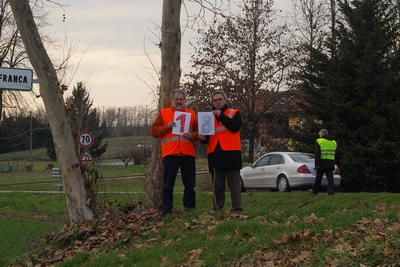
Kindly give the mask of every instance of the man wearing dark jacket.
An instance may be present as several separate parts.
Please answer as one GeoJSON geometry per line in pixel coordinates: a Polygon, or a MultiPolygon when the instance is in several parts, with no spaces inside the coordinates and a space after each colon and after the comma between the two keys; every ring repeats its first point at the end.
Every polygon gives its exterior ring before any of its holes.
{"type": "Polygon", "coordinates": [[[227,182],[230,192],[233,212],[239,212],[243,211],[241,204],[241,186],[240,169],[242,168],[240,135],[239,131],[242,125],[242,120],[239,111],[236,109],[228,108],[226,94],[222,91],[216,91],[212,93],[211,99],[213,107],[212,110],[214,116],[215,134],[210,136],[198,135],[200,142],[208,144],[207,149],[209,170],[212,174],[213,180],[213,210],[220,210],[224,207],[225,199],[225,182],[227,182]]]}
{"type": "Polygon", "coordinates": [[[313,191],[314,194],[318,194],[320,189],[322,178],[325,173],[328,183],[327,191],[329,196],[334,194],[334,186],[333,173],[335,169],[335,151],[337,147],[337,144],[332,135],[329,135],[327,129],[322,129],[319,133],[320,138],[316,140],[315,147],[315,167],[317,171],[316,177],[314,182],[313,191]]]}

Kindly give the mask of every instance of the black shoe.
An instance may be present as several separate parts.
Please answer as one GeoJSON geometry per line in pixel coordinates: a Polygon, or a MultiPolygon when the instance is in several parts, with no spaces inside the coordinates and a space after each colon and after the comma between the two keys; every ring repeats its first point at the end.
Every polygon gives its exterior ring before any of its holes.
{"type": "Polygon", "coordinates": [[[234,212],[239,213],[244,211],[243,208],[235,208],[230,210],[232,211],[230,212],[234,212]]]}

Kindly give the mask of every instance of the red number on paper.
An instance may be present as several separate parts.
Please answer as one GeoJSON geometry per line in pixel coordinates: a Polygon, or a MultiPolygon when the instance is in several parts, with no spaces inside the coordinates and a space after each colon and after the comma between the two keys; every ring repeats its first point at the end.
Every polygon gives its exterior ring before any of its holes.
{"type": "Polygon", "coordinates": [[[181,115],[176,118],[177,121],[180,121],[180,132],[182,133],[184,132],[184,128],[186,119],[186,115],[184,114],[181,115]]]}

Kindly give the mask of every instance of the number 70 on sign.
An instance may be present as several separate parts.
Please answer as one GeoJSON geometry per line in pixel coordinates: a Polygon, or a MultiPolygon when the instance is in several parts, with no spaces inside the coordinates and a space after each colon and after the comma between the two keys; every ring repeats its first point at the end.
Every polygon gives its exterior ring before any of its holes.
{"type": "Polygon", "coordinates": [[[86,148],[90,147],[94,142],[94,138],[93,134],[87,131],[82,131],[78,136],[78,142],[81,147],[86,148]]]}

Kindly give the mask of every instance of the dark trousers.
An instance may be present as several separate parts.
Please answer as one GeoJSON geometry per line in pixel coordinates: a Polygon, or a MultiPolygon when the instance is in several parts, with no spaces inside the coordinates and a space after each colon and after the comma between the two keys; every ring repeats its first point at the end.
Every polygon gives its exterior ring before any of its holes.
{"type": "Polygon", "coordinates": [[[322,180],[324,174],[326,175],[328,183],[327,190],[328,194],[330,194],[330,195],[334,193],[334,187],[333,170],[319,170],[318,168],[316,176],[314,183],[313,190],[314,195],[319,193],[322,180]]]}
{"type": "Polygon", "coordinates": [[[164,172],[163,198],[163,213],[166,214],[171,212],[173,205],[173,191],[176,179],[177,174],[179,169],[181,170],[182,182],[184,186],[183,202],[183,206],[188,209],[194,209],[196,205],[195,192],[194,188],[195,186],[195,177],[196,173],[195,162],[195,158],[191,156],[168,156],[163,158],[164,172]]]}
{"type": "Polygon", "coordinates": [[[222,209],[224,207],[225,199],[225,181],[227,181],[228,187],[230,191],[231,198],[232,204],[232,209],[234,210],[241,209],[241,186],[240,169],[214,169],[213,184],[213,209],[216,210],[222,209]]]}

